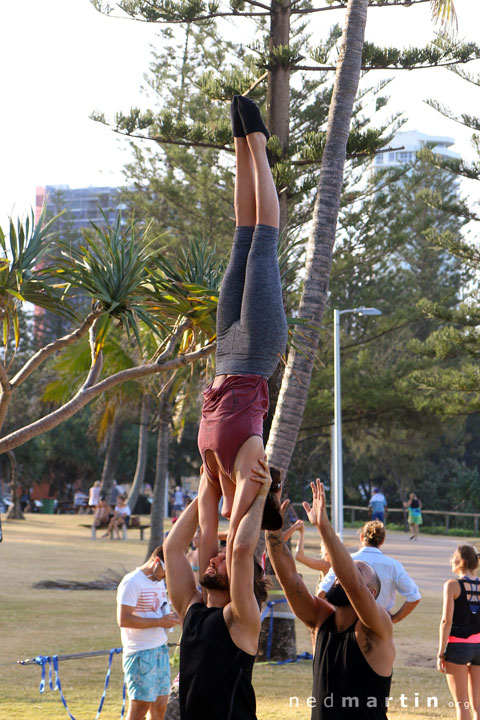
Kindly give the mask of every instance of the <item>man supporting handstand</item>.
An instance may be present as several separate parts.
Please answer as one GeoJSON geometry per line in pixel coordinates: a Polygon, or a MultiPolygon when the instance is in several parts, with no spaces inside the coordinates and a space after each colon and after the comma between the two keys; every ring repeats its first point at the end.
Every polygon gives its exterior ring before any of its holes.
{"type": "Polygon", "coordinates": [[[337,578],[336,582],[326,595],[326,600],[312,596],[297,572],[293,558],[280,532],[267,532],[267,548],[273,567],[293,611],[310,631],[314,648],[312,704],[312,720],[385,720],[389,697],[392,669],[395,656],[392,620],[386,611],[376,601],[382,586],[374,569],[363,561],[354,562],[346,549],[335,533],[328,519],[323,485],[318,480],[312,485],[313,499],[312,507],[304,502],[309,521],[318,528],[337,578]]]}
{"type": "Polygon", "coordinates": [[[194,574],[185,554],[198,525],[198,499],[194,500],[183,512],[168,535],[164,544],[167,580],[170,599],[176,611],[183,620],[183,631],[180,648],[180,711],[182,720],[256,720],[256,701],[251,679],[261,627],[260,606],[267,596],[267,583],[262,568],[255,558],[254,553],[258,541],[264,506],[271,482],[270,474],[266,472],[264,479],[255,477],[258,494],[238,525],[231,554],[232,559],[230,579],[227,575],[225,550],[219,551],[211,558],[207,569],[199,582],[206,591],[206,604],[197,589],[194,574]]]}

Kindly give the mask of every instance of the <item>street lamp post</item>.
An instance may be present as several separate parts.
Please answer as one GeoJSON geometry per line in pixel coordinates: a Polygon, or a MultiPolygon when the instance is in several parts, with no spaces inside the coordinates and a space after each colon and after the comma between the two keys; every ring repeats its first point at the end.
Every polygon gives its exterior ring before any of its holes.
{"type": "Polygon", "coordinates": [[[333,477],[332,510],[334,531],[343,539],[343,475],[342,452],[342,428],[341,405],[341,375],[340,352],[340,316],[347,313],[355,313],[361,315],[382,315],[381,311],[375,308],[358,307],[358,308],[342,310],[334,309],[334,426],[333,459],[332,465],[334,470],[333,477]]]}

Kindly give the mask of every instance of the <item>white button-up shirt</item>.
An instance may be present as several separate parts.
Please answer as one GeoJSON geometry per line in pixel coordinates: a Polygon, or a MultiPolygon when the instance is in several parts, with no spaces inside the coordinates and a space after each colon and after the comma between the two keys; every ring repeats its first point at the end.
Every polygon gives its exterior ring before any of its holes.
{"type": "MultiPolygon", "coordinates": [[[[404,596],[406,601],[413,602],[421,599],[421,595],[417,586],[407,573],[400,562],[384,554],[380,549],[375,547],[366,546],[352,554],[352,559],[364,561],[374,568],[381,580],[381,591],[377,602],[389,612],[395,604],[395,593],[397,592],[404,596]]],[[[335,573],[331,567],[319,587],[319,591],[327,592],[332,586],[336,579],[335,573]]]]}

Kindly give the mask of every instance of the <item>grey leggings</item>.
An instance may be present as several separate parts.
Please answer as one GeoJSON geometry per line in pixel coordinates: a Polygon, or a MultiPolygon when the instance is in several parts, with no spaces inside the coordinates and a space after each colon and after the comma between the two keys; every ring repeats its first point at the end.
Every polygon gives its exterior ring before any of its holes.
{"type": "Polygon", "coordinates": [[[225,273],[221,288],[217,313],[217,331],[216,374],[254,374],[270,378],[285,350],[287,338],[287,326],[283,303],[277,252],[278,228],[260,224],[254,227],[240,226],[236,228],[229,264],[225,273]]]}

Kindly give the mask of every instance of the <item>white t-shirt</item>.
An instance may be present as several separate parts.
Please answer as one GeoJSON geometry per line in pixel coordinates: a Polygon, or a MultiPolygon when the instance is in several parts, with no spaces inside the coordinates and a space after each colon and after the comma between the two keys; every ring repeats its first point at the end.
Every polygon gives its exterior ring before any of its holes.
{"type": "MultiPolygon", "coordinates": [[[[365,546],[351,555],[354,560],[363,560],[376,570],[381,582],[381,590],[377,602],[389,612],[395,604],[395,592],[404,596],[406,601],[413,602],[422,598],[417,586],[407,573],[402,564],[393,558],[384,554],[379,548],[365,546]]],[[[332,567],[319,585],[319,590],[326,592],[332,587],[336,579],[335,574],[332,567]]]]}
{"type": "MultiPolygon", "coordinates": [[[[116,505],[115,507],[115,511],[118,515],[122,516],[131,515],[131,513],[130,509],[128,505],[120,506],[121,505],[116,505]]],[[[129,603],[124,603],[127,604],[129,603]]]]}
{"type": "MultiPolygon", "coordinates": [[[[135,607],[134,615],[146,618],[159,618],[170,611],[167,598],[166,587],[163,580],[157,582],[147,578],[140,568],[126,574],[118,586],[117,595],[117,606],[124,605],[135,607]]],[[[121,637],[124,657],[142,650],[151,649],[163,645],[167,642],[167,636],[164,628],[157,627],[143,629],[127,628],[121,628],[121,637]]]]}

